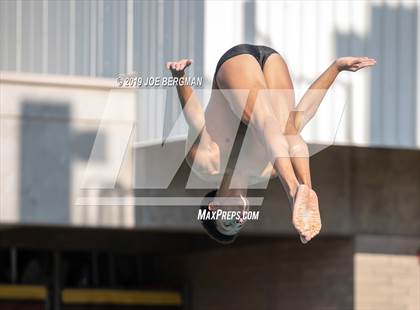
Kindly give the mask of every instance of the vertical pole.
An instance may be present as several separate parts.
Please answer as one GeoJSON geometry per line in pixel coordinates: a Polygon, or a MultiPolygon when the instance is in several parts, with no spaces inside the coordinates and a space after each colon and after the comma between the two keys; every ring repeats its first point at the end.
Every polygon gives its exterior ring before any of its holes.
{"type": "Polygon", "coordinates": [[[182,310],[190,310],[192,309],[191,302],[192,296],[191,287],[191,283],[189,282],[185,283],[184,283],[183,289],[182,300],[182,310]]]}
{"type": "Polygon", "coordinates": [[[113,253],[109,253],[108,265],[109,281],[109,283],[111,287],[115,287],[115,261],[113,253]]]}
{"type": "Polygon", "coordinates": [[[420,50],[420,3],[416,1],[417,9],[417,14],[416,18],[417,26],[417,35],[416,33],[417,41],[417,60],[416,58],[417,64],[417,79],[416,77],[417,83],[417,122],[416,120],[417,126],[417,147],[420,148],[420,58],[419,54],[420,50]]]}
{"type": "Polygon", "coordinates": [[[15,284],[18,282],[18,275],[17,258],[18,260],[17,253],[17,248],[13,247],[14,248],[11,248],[10,256],[11,262],[11,281],[14,285],[15,284]]]}
{"type": "Polygon", "coordinates": [[[49,37],[48,28],[48,0],[43,0],[42,7],[42,59],[42,72],[47,74],[48,70],[48,35],[49,37]]]}
{"type": "Polygon", "coordinates": [[[54,267],[53,274],[53,309],[56,310],[60,310],[61,308],[61,258],[59,250],[54,252],[54,256],[53,269],[54,267]]]}
{"type": "Polygon", "coordinates": [[[126,55],[127,59],[126,64],[126,72],[130,74],[133,70],[133,44],[134,26],[133,21],[134,23],[134,5],[133,0],[128,0],[127,3],[127,36],[126,41],[127,39],[126,48],[126,55]]]}
{"type": "Polygon", "coordinates": [[[92,271],[93,285],[94,287],[98,287],[99,285],[99,274],[98,269],[99,271],[98,264],[98,256],[97,252],[93,252],[91,253],[92,263],[92,271]]]}
{"type": "Polygon", "coordinates": [[[90,4],[90,11],[91,9],[90,16],[90,39],[91,37],[90,44],[90,76],[96,77],[97,75],[97,68],[96,64],[97,60],[96,56],[97,54],[97,25],[97,20],[98,2],[94,1],[92,1],[88,4],[90,4]]]}
{"type": "Polygon", "coordinates": [[[19,0],[16,3],[16,71],[19,72],[21,71],[22,59],[22,2],[23,1],[19,0]]]}
{"type": "Polygon", "coordinates": [[[69,72],[68,70],[69,75],[74,75],[75,73],[75,56],[76,29],[76,5],[75,0],[71,0],[69,4],[69,57],[69,72]]]}

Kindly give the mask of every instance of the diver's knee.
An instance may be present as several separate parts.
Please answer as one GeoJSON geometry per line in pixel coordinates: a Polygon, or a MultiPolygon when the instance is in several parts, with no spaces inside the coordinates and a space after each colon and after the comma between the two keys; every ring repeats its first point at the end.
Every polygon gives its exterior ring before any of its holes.
{"type": "Polygon", "coordinates": [[[296,135],[288,138],[289,144],[289,153],[291,157],[309,157],[309,151],[308,147],[306,143],[300,135],[296,135]]]}

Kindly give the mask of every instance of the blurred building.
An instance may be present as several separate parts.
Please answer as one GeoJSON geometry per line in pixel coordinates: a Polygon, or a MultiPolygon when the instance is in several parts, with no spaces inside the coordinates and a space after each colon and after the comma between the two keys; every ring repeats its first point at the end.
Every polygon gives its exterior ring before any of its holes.
{"type": "Polygon", "coordinates": [[[5,309],[107,309],[114,305],[136,309],[292,309],[344,309],[373,310],[420,309],[420,38],[419,1],[111,1],[2,0],[0,5],[0,305],[5,309]],[[204,86],[196,88],[204,103],[218,58],[231,46],[243,42],[268,45],[280,52],[288,62],[298,96],[336,57],[348,55],[367,55],[377,59],[378,65],[370,71],[342,74],[304,135],[311,145],[333,145],[312,157],[313,182],[319,195],[324,229],[319,237],[306,246],[300,244],[290,222],[290,212],[280,182],[272,180],[266,189],[254,189],[255,194],[264,196],[260,221],[248,223],[235,245],[223,247],[212,242],[204,233],[197,220],[197,208],[173,206],[135,206],[137,196],[201,196],[212,188],[191,191],[184,186],[193,175],[184,161],[166,189],[138,189],[135,184],[166,172],[173,155],[184,152],[187,129],[173,88],[148,89],[118,88],[117,76],[132,73],[138,77],[167,76],[165,61],[189,57],[195,60],[189,75],[204,78],[204,86]],[[162,153],[161,142],[167,141],[167,149],[162,153]],[[110,175],[118,162],[116,174],[110,175]]]}

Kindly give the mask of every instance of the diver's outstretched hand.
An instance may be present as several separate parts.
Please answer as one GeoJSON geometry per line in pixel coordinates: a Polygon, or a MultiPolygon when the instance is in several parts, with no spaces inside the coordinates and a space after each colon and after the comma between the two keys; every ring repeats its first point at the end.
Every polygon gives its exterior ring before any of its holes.
{"type": "Polygon", "coordinates": [[[338,71],[350,71],[355,72],[363,68],[374,66],[376,64],[376,60],[372,58],[366,57],[340,57],[342,58],[338,58],[335,62],[336,67],[337,66],[338,71]]]}
{"type": "Polygon", "coordinates": [[[183,60],[175,61],[171,61],[166,63],[166,67],[169,71],[170,69],[172,74],[174,76],[183,76],[185,72],[185,69],[191,65],[193,61],[191,60],[193,59],[181,59],[183,60]]]}

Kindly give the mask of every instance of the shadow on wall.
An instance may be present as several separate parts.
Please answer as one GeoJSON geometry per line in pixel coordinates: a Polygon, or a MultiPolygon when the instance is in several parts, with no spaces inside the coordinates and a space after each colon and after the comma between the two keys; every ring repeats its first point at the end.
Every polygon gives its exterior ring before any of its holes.
{"type": "MultiPolygon", "coordinates": [[[[372,145],[408,147],[413,147],[416,143],[416,83],[417,75],[416,71],[417,65],[417,30],[416,26],[417,14],[417,7],[387,6],[373,6],[371,12],[369,30],[365,37],[354,33],[336,33],[336,51],[337,57],[351,55],[367,55],[377,59],[378,64],[371,72],[370,84],[368,90],[370,94],[368,103],[370,108],[370,135],[369,140],[372,145]]],[[[358,117],[352,114],[352,103],[348,106],[350,110],[348,115],[352,118],[358,117]]]]}
{"type": "MultiPolygon", "coordinates": [[[[71,128],[71,108],[69,103],[65,102],[31,101],[22,102],[20,138],[20,215],[19,220],[24,223],[70,224],[70,203],[72,195],[72,163],[76,160],[88,161],[96,136],[96,131],[79,132],[71,128]]],[[[101,141],[102,150],[100,157],[93,159],[102,162],[105,158],[105,137],[98,136],[101,141]]]]}

